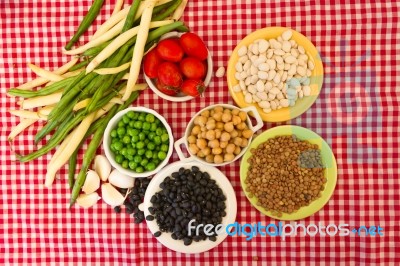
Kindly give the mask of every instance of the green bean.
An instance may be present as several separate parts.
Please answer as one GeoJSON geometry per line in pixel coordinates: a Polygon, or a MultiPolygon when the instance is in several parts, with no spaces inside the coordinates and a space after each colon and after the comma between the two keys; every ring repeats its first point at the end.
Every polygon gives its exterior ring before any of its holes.
{"type": "Polygon", "coordinates": [[[85,53],[81,54],[84,56],[93,57],[97,55],[106,47],[115,39],[112,39],[95,47],[90,48],[83,52],[85,53]]]}
{"type": "Polygon", "coordinates": [[[7,92],[11,95],[26,98],[31,98],[39,96],[45,96],[53,93],[67,86],[75,77],[68,77],[68,78],[58,81],[50,85],[36,91],[24,90],[23,90],[16,88],[11,89],[7,92]]]}
{"type": "MultiPolygon", "coordinates": [[[[68,181],[70,189],[72,189],[74,184],[74,179],[75,175],[77,158],[78,152],[81,146],[79,145],[77,149],[74,152],[69,159],[68,164],[68,181]]],[[[86,140],[86,138],[83,139],[86,140]]]]}
{"type": "Polygon", "coordinates": [[[185,25],[183,25],[178,27],[175,29],[179,32],[188,32],[191,30],[185,25]]]}
{"type": "MultiPolygon", "coordinates": [[[[82,187],[86,179],[86,174],[89,167],[101,142],[104,133],[105,127],[106,129],[108,123],[114,115],[116,113],[109,112],[104,119],[103,123],[96,131],[84,155],[82,166],[77,178],[74,184],[71,195],[70,204],[70,208],[72,207],[80,193],[82,187]]],[[[137,92],[133,92],[126,102],[114,111],[112,112],[117,112],[126,108],[138,97],[139,93],[137,92]]]]}
{"type": "Polygon", "coordinates": [[[68,71],[74,71],[79,69],[87,65],[88,65],[88,63],[92,60],[88,59],[90,60],[85,60],[71,67],[68,71]]]}
{"type": "Polygon", "coordinates": [[[132,28],[134,23],[134,19],[136,15],[141,2],[141,0],[134,0],[134,1],[130,8],[123,27],[121,33],[122,33],[132,28]]]}
{"type": "Polygon", "coordinates": [[[160,14],[152,13],[157,15],[154,16],[153,14],[152,21],[160,21],[165,19],[166,18],[175,11],[176,8],[181,4],[182,0],[175,0],[168,8],[160,12],[160,14]]]}
{"type": "Polygon", "coordinates": [[[65,47],[66,50],[70,50],[71,48],[74,44],[85,31],[90,27],[92,23],[99,13],[104,1],[105,0],[94,0],[94,1],[92,5],[86,15],[83,19],[76,32],[74,35],[65,47]]]}

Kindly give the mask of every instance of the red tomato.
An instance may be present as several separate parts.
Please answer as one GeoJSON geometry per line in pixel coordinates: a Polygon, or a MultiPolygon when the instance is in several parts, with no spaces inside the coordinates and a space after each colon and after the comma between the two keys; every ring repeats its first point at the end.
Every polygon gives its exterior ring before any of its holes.
{"type": "Polygon", "coordinates": [[[157,51],[160,57],[165,60],[173,62],[178,62],[183,58],[184,54],[184,52],[178,41],[171,39],[164,39],[159,42],[156,48],[157,51]]]}
{"type": "Polygon", "coordinates": [[[161,92],[165,94],[170,96],[174,96],[178,94],[179,91],[176,89],[174,89],[164,84],[158,79],[157,78],[156,85],[157,89],[161,92]]]}
{"type": "Polygon", "coordinates": [[[205,86],[202,80],[198,79],[187,79],[183,81],[181,88],[181,90],[184,94],[189,95],[195,97],[199,96],[204,92],[205,88],[205,86]]]}
{"type": "Polygon", "coordinates": [[[183,34],[180,38],[180,44],[184,51],[187,55],[193,56],[201,60],[206,60],[208,55],[208,51],[207,48],[199,36],[193,33],[188,32],[188,33],[183,34]]]}
{"type": "Polygon", "coordinates": [[[185,57],[180,63],[180,69],[184,76],[190,79],[203,79],[206,74],[206,68],[202,61],[194,57],[185,57]]]}
{"type": "Polygon", "coordinates": [[[158,54],[155,49],[152,49],[151,51],[147,53],[144,59],[144,71],[147,76],[151,78],[156,78],[157,76],[157,71],[158,67],[163,61],[158,54]]]}
{"type": "Polygon", "coordinates": [[[164,62],[159,65],[157,75],[160,81],[164,84],[171,87],[178,88],[181,86],[183,79],[182,75],[177,65],[171,62],[164,62]]]}

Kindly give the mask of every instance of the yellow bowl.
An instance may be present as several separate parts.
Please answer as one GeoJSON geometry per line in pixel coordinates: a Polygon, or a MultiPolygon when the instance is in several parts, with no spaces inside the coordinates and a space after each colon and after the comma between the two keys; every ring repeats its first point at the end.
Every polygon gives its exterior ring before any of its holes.
{"type": "Polygon", "coordinates": [[[240,168],[240,176],[242,188],[246,196],[253,206],[266,216],[280,220],[285,220],[290,221],[303,219],[312,215],[321,209],[329,200],[334,191],[337,180],[337,164],[333,153],[328,144],[318,135],[312,131],[302,127],[286,125],[272,128],[262,133],[255,138],[247,151],[242,158],[240,168]],[[266,210],[262,207],[257,205],[257,197],[252,197],[250,198],[246,189],[245,181],[249,166],[248,162],[247,162],[251,155],[251,149],[256,147],[269,139],[277,136],[286,135],[290,135],[292,134],[296,135],[299,139],[308,141],[313,144],[317,144],[321,151],[322,160],[323,164],[326,168],[324,173],[327,180],[327,182],[320,198],[317,199],[308,205],[303,207],[291,214],[283,213],[281,217],[274,216],[271,212],[266,210]]]}
{"type": "Polygon", "coordinates": [[[250,105],[254,105],[257,109],[264,121],[269,122],[280,122],[289,120],[299,116],[310,108],[317,98],[321,90],[323,79],[323,67],[321,59],[315,46],[302,34],[291,29],[282,27],[268,27],[266,28],[260,29],[246,36],[236,47],[232,53],[228,63],[227,78],[229,91],[232,97],[238,106],[242,108],[250,105]],[[259,39],[267,39],[276,38],[287,30],[291,30],[293,34],[291,39],[295,40],[297,44],[303,46],[310,60],[314,63],[315,67],[310,78],[311,95],[297,100],[295,105],[292,107],[282,108],[278,110],[275,110],[269,113],[265,113],[257,104],[249,104],[245,102],[243,92],[234,92],[233,87],[239,83],[235,78],[235,72],[236,74],[235,65],[239,58],[238,51],[243,45],[248,46],[256,40],[259,39]]]}

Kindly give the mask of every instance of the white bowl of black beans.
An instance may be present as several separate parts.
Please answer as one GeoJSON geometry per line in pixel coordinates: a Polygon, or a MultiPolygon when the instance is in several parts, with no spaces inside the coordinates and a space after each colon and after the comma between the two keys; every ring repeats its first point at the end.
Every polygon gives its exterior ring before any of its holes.
{"type": "Polygon", "coordinates": [[[152,234],[156,237],[158,241],[168,248],[175,251],[183,253],[199,253],[207,251],[219,245],[228,235],[223,227],[235,222],[237,211],[237,205],[235,193],[231,184],[225,175],[215,167],[205,165],[196,161],[188,162],[184,162],[178,161],[167,166],[154,176],[147,188],[143,203],[140,207],[144,212],[147,225],[152,234]],[[212,224],[214,227],[208,232],[203,231],[206,224],[212,224]],[[191,220],[192,227],[191,234],[189,234],[188,226],[191,220]],[[220,229],[219,234],[215,233],[215,229],[220,229]],[[199,228],[197,236],[195,227],[199,228]],[[215,226],[221,224],[220,228],[215,226]],[[203,223],[203,227],[198,226],[203,223]]]}

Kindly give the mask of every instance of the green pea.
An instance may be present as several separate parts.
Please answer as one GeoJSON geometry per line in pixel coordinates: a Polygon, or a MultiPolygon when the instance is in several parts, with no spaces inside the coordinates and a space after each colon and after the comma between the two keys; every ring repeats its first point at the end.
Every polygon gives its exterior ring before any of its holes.
{"type": "Polygon", "coordinates": [[[162,144],[160,150],[166,152],[169,150],[169,145],[165,144],[162,144]]]}
{"type": "Polygon", "coordinates": [[[155,121],[156,125],[160,125],[161,123],[162,122],[158,119],[155,119],[155,121]]]}
{"type": "Polygon", "coordinates": [[[123,143],[126,144],[127,144],[131,142],[131,138],[127,135],[125,135],[122,140],[123,143]]]}
{"type": "Polygon", "coordinates": [[[134,155],[133,161],[137,163],[140,163],[142,161],[142,157],[140,155],[136,155],[135,157],[134,155]]]}
{"type": "Polygon", "coordinates": [[[140,140],[138,135],[134,135],[131,137],[131,141],[132,145],[134,143],[140,142],[138,141],[140,140]]]}
{"type": "Polygon", "coordinates": [[[137,163],[133,161],[130,161],[129,163],[129,167],[132,171],[133,170],[137,167],[137,163]]]}
{"type": "Polygon", "coordinates": [[[161,136],[163,134],[163,130],[161,128],[157,128],[156,131],[156,135],[161,136]]]}
{"type": "Polygon", "coordinates": [[[119,121],[117,124],[118,127],[124,127],[125,125],[123,121],[119,121]]]}
{"type": "Polygon", "coordinates": [[[132,148],[136,148],[136,143],[133,143],[132,141],[131,146],[132,148]]]}
{"type": "Polygon", "coordinates": [[[146,137],[145,133],[141,132],[139,134],[139,138],[141,141],[145,139],[146,139],[146,137]]]}
{"type": "MultiPolygon", "coordinates": [[[[160,160],[157,158],[158,159],[153,159],[152,161],[157,167],[160,163],[160,160]]],[[[157,155],[157,154],[156,153],[156,155],[157,155]]]]}
{"type": "Polygon", "coordinates": [[[110,147],[111,151],[115,152],[116,150],[114,146],[115,145],[110,145],[110,147]]]}
{"type": "Polygon", "coordinates": [[[139,129],[143,128],[142,127],[142,121],[136,121],[134,124],[134,128],[139,129]]]}
{"type": "Polygon", "coordinates": [[[151,126],[152,125],[148,122],[143,122],[142,129],[145,130],[150,130],[151,126]]]}
{"type": "Polygon", "coordinates": [[[114,146],[115,150],[120,151],[123,147],[123,143],[119,141],[115,143],[114,146]]]}
{"type": "Polygon", "coordinates": [[[147,158],[144,158],[141,162],[140,164],[144,167],[149,163],[147,162],[149,162],[147,158]]]}
{"type": "Polygon", "coordinates": [[[128,160],[124,160],[121,165],[124,169],[127,169],[129,166],[129,161],[128,160]]]}
{"type": "Polygon", "coordinates": [[[124,115],[122,118],[122,120],[125,125],[129,124],[130,120],[128,116],[124,115]]]}
{"type": "Polygon", "coordinates": [[[148,135],[148,139],[151,140],[153,140],[156,135],[154,132],[150,132],[148,135]]]}
{"type": "Polygon", "coordinates": [[[150,131],[155,132],[157,128],[157,124],[156,123],[152,123],[150,129],[150,131]]]}
{"type": "Polygon", "coordinates": [[[141,166],[139,166],[135,168],[137,169],[133,170],[138,173],[143,173],[144,172],[144,168],[141,166]]]}
{"type": "Polygon", "coordinates": [[[121,137],[126,134],[126,130],[125,127],[119,127],[117,130],[117,134],[121,137]]]}
{"type": "Polygon", "coordinates": [[[155,136],[153,140],[153,142],[157,145],[161,144],[161,137],[159,136],[155,136]]]}
{"type": "Polygon", "coordinates": [[[139,149],[138,151],[137,149],[137,154],[140,155],[144,155],[145,153],[145,149],[139,149]]]}
{"type": "Polygon", "coordinates": [[[155,149],[155,144],[153,142],[149,142],[147,145],[147,149],[151,151],[155,149]]]}
{"type": "Polygon", "coordinates": [[[143,113],[143,112],[139,114],[138,120],[143,122],[144,120],[145,122],[146,114],[147,113],[143,113]]]}
{"type": "Polygon", "coordinates": [[[121,164],[123,162],[124,158],[122,155],[118,154],[115,158],[115,161],[119,164],[121,164]]]}
{"type": "Polygon", "coordinates": [[[131,119],[133,119],[135,115],[135,112],[131,110],[132,111],[128,111],[126,114],[127,117],[131,119]]]}
{"type": "Polygon", "coordinates": [[[149,159],[151,159],[153,156],[153,152],[151,150],[147,150],[145,153],[145,157],[149,159]]]}
{"type": "Polygon", "coordinates": [[[153,162],[149,162],[145,167],[147,171],[152,171],[156,168],[156,164],[153,162]]]}
{"type": "Polygon", "coordinates": [[[163,160],[166,158],[166,153],[163,151],[159,151],[158,154],[158,159],[163,160]]]}
{"type": "Polygon", "coordinates": [[[136,148],[139,149],[143,149],[145,145],[145,143],[141,141],[140,141],[136,143],[136,148]]]}
{"type": "Polygon", "coordinates": [[[146,122],[153,123],[155,119],[155,116],[154,115],[149,113],[149,114],[146,115],[146,122]]]}
{"type": "Polygon", "coordinates": [[[127,153],[127,154],[132,156],[136,154],[136,150],[133,148],[128,148],[127,153]]]}
{"type": "Polygon", "coordinates": [[[127,154],[128,149],[125,147],[121,149],[120,154],[124,156],[128,155],[127,154]]]}
{"type": "Polygon", "coordinates": [[[113,138],[117,137],[117,131],[118,130],[114,129],[110,132],[110,136],[113,138]]]}
{"type": "Polygon", "coordinates": [[[132,162],[134,157],[128,154],[128,155],[124,157],[129,161],[130,162],[131,160],[132,162]]]}
{"type": "Polygon", "coordinates": [[[164,143],[168,142],[169,138],[169,135],[167,134],[163,134],[162,133],[161,138],[162,143],[164,143]]]}

